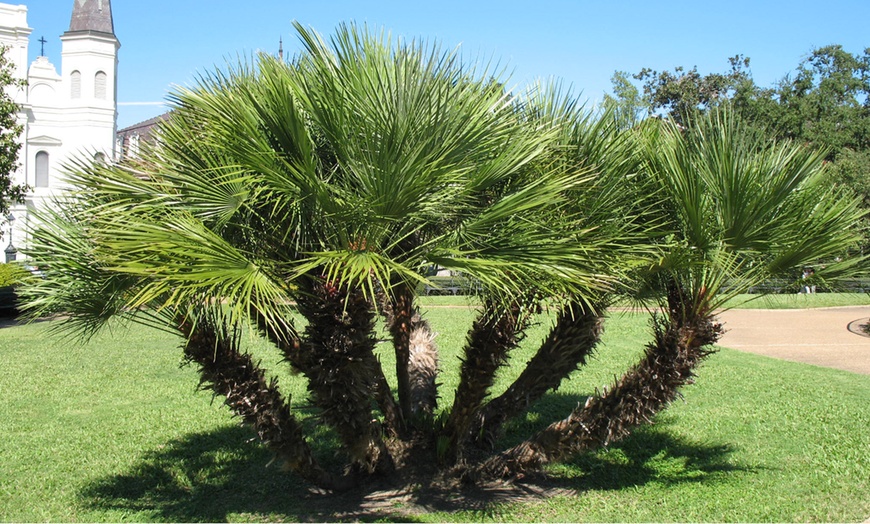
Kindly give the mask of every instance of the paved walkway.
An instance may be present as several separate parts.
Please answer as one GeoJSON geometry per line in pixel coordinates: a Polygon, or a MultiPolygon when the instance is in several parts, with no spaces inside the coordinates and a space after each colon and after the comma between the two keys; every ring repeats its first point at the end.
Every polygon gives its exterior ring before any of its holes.
{"type": "Polygon", "coordinates": [[[787,310],[729,310],[721,314],[720,318],[724,323],[726,332],[719,342],[721,346],[787,360],[834,368],[870,376],[870,337],[861,330],[861,325],[870,322],[870,306],[851,306],[847,307],[787,310]]]}

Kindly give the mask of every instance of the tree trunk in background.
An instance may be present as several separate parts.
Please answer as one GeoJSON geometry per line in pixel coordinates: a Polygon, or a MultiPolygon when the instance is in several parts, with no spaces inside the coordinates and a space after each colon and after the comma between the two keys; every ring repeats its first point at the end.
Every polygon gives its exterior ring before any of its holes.
{"type": "Polygon", "coordinates": [[[437,346],[434,340],[436,336],[427,320],[423,319],[416,309],[411,319],[409,357],[408,367],[411,404],[411,413],[413,417],[425,416],[431,418],[437,407],[438,392],[436,382],[439,370],[439,355],[437,346]]]}
{"type": "Polygon", "coordinates": [[[392,337],[396,359],[396,373],[399,405],[404,421],[410,421],[412,411],[411,404],[409,363],[410,359],[410,348],[411,322],[413,314],[413,294],[402,283],[395,285],[390,292],[389,311],[387,318],[387,327],[392,337]]]}
{"type": "Polygon", "coordinates": [[[399,402],[405,421],[410,421],[419,416],[432,416],[437,406],[437,379],[439,357],[434,333],[427,321],[423,319],[414,303],[414,293],[403,283],[396,283],[390,293],[383,292],[379,302],[388,330],[392,336],[396,357],[396,366],[399,402]]]}

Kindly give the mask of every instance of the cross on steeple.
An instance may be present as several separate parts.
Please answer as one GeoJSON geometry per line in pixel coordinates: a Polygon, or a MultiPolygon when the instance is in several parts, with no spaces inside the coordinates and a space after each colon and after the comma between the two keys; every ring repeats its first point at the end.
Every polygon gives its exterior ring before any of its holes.
{"type": "Polygon", "coordinates": [[[44,44],[47,42],[43,35],[38,41],[41,43],[41,49],[40,56],[45,56],[44,49],[44,44]]]}

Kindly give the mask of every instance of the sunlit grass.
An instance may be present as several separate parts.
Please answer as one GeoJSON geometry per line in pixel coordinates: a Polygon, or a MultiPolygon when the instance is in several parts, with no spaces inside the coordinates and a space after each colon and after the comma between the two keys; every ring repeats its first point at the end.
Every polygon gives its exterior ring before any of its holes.
{"type": "MultiPolygon", "coordinates": [[[[739,309],[798,309],[828,307],[861,306],[870,305],[870,293],[816,293],[814,294],[774,294],[770,295],[744,294],[738,295],[727,302],[725,307],[739,309]]],[[[441,295],[443,296],[425,296],[420,299],[424,307],[446,307],[475,306],[477,303],[473,297],[464,296],[441,295]]],[[[628,302],[620,302],[615,305],[621,307],[632,305],[628,302]]]]}
{"type": "Polygon", "coordinates": [[[827,307],[860,306],[870,305],[870,294],[864,293],[814,293],[812,294],[784,294],[762,295],[739,295],[727,303],[726,306],[737,309],[797,309],[827,307]]]}
{"type": "MultiPolygon", "coordinates": [[[[138,327],[102,334],[87,344],[47,337],[48,322],[0,329],[4,367],[0,367],[0,419],[0,521],[263,521],[336,520],[359,502],[345,497],[312,499],[303,482],[269,464],[271,455],[251,440],[254,434],[238,425],[218,399],[198,390],[195,369],[180,366],[179,342],[170,335],[138,327]]],[[[399,505],[368,515],[365,519],[455,521],[861,521],[870,516],[870,432],[870,377],[775,360],[724,349],[702,366],[697,383],[685,389],[685,398],[656,419],[656,425],[642,430],[624,442],[551,469],[554,485],[577,493],[534,502],[489,506],[480,511],[429,512],[399,505]]],[[[587,395],[610,382],[637,358],[648,335],[648,319],[638,313],[614,313],[607,323],[604,342],[592,363],[509,428],[506,443],[563,416],[587,395]]],[[[466,298],[439,299],[426,305],[442,351],[442,406],[449,406],[459,367],[458,353],[475,310],[466,306],[466,298]]],[[[289,373],[275,350],[250,338],[251,348],[271,371],[278,374],[298,413],[308,413],[304,383],[289,373]]],[[[549,326],[543,317],[497,381],[496,391],[505,388],[549,326]]],[[[327,449],[332,436],[310,418],[306,422],[323,457],[336,460],[327,449]]],[[[382,343],[381,356],[388,375],[393,359],[382,343]]]]}

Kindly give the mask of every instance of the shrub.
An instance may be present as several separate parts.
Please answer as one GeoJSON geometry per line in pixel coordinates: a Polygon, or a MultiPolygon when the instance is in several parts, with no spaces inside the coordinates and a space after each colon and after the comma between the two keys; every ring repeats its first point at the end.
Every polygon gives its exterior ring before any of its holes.
{"type": "Polygon", "coordinates": [[[10,264],[6,263],[4,264],[0,264],[0,287],[14,286],[22,282],[29,274],[23,267],[17,264],[10,264]]]}
{"type": "Polygon", "coordinates": [[[14,316],[18,314],[19,298],[15,291],[14,286],[21,284],[30,273],[18,264],[0,264],[0,316],[14,316]]]}

